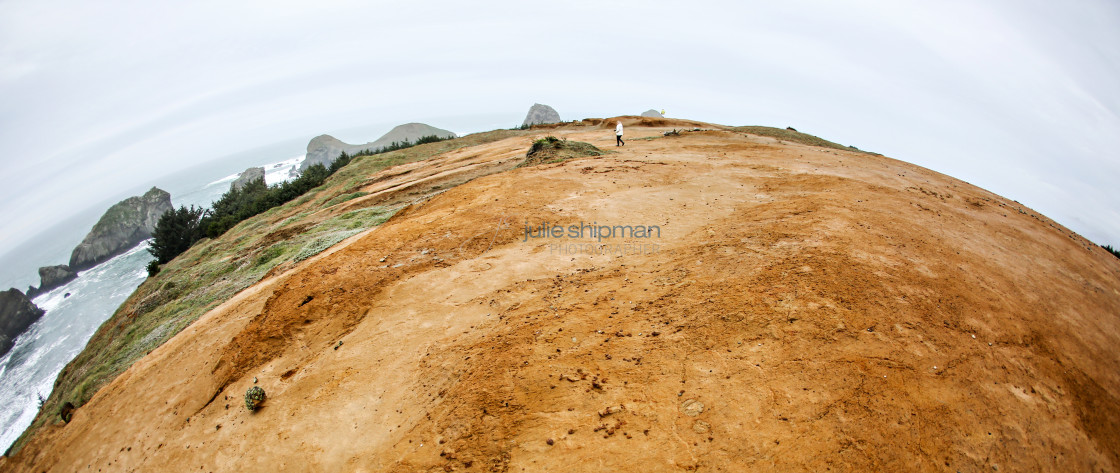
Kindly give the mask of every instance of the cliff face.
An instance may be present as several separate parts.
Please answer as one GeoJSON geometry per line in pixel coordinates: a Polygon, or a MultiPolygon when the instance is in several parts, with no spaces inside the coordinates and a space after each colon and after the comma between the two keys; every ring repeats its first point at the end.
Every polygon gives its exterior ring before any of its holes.
{"type": "Polygon", "coordinates": [[[44,311],[35,306],[23,293],[13,288],[0,293],[0,356],[6,354],[13,346],[15,338],[23,332],[43,315],[44,311]]]}
{"type": "Polygon", "coordinates": [[[523,125],[559,123],[561,119],[557,111],[551,107],[543,104],[535,103],[529,110],[523,122],[523,125]]]}
{"type": "Polygon", "coordinates": [[[233,190],[240,189],[246,185],[257,180],[265,180],[265,169],[262,167],[250,167],[241,173],[236,180],[231,183],[230,189],[233,190]]]}
{"type": "Polygon", "coordinates": [[[34,287],[29,287],[27,294],[27,298],[33,298],[40,294],[44,293],[63,285],[77,278],[77,273],[66,265],[56,265],[54,266],[40,267],[38,271],[40,276],[40,285],[38,288],[34,287]]]}
{"type": "Polygon", "coordinates": [[[169,193],[154,187],[142,196],[130,197],[110,207],[80,244],[73,250],[69,265],[71,269],[78,271],[92,267],[121,253],[150,237],[159,218],[166,212],[173,209],[169,193]]]}
{"type": "Polygon", "coordinates": [[[321,164],[328,166],[344,151],[351,154],[366,150],[374,150],[388,146],[394,142],[415,141],[422,137],[434,135],[444,138],[457,136],[452,132],[420,123],[407,123],[394,128],[384,135],[376,140],[368,143],[355,145],[348,144],[330,135],[321,135],[314,138],[308,143],[305,160],[301,164],[299,170],[300,172],[315,164],[321,164]]]}

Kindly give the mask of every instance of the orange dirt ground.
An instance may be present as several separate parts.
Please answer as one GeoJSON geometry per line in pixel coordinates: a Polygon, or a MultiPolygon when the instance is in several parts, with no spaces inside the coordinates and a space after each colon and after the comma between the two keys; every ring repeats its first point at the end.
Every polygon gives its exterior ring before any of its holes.
{"type": "MultiPolygon", "coordinates": [[[[0,460],[4,471],[1088,471],[1120,471],[1120,260],[1047,218],[1002,197],[921,167],[875,155],[806,146],[717,129],[661,138],[662,130],[629,119],[627,147],[614,148],[613,129],[571,125],[540,132],[587,142],[617,153],[501,172],[472,180],[405,209],[384,224],[241,293],[144,358],[75,412],[72,423],[47,427],[14,457],[0,460]],[[566,254],[549,245],[593,242],[590,238],[523,239],[526,224],[582,222],[604,225],[657,225],[661,238],[610,239],[603,243],[658,245],[626,254],[566,254]],[[255,381],[268,393],[262,410],[246,411],[242,395],[255,381]]],[[[452,152],[438,163],[487,169],[513,166],[532,140],[520,137],[452,152]]],[[[390,192],[411,177],[394,167],[370,178],[369,191],[390,192]]],[[[440,182],[439,172],[424,172],[422,178],[440,182]]]]}

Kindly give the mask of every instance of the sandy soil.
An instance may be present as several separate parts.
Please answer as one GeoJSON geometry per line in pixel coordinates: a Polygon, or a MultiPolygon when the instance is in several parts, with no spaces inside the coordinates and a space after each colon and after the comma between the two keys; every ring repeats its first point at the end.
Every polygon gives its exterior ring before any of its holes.
{"type": "MultiPolygon", "coordinates": [[[[7,471],[991,471],[1119,471],[1120,460],[1120,260],[1031,209],[950,177],[885,157],[811,147],[716,129],[670,137],[630,119],[626,147],[614,148],[613,128],[565,126],[549,132],[618,153],[482,176],[406,208],[389,221],[238,295],[144,358],[75,412],[73,421],[46,429],[1,467],[7,471]],[[632,244],[627,254],[570,253],[551,245],[596,242],[591,238],[525,239],[525,224],[582,222],[604,225],[657,225],[661,238],[609,239],[602,243],[632,244]],[[261,411],[247,412],[241,398],[255,380],[269,395],[261,411]]],[[[433,162],[409,164],[369,177],[366,199],[383,199],[428,186],[458,184],[463,169],[492,170],[515,166],[532,140],[523,137],[456,151],[433,162]]]]}

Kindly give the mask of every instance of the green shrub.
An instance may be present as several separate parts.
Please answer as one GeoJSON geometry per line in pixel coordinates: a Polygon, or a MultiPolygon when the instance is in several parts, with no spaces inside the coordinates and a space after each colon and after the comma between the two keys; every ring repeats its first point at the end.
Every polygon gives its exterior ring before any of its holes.
{"type": "Polygon", "coordinates": [[[1103,248],[1111,253],[1118,258],[1120,258],[1120,250],[1115,249],[1109,245],[1104,245],[1103,248]]]}
{"type": "Polygon", "coordinates": [[[245,403],[247,410],[254,411],[265,401],[266,395],[264,390],[258,386],[253,386],[246,391],[245,398],[245,403]]]}
{"type": "Polygon", "coordinates": [[[159,260],[152,260],[148,263],[147,267],[148,277],[154,277],[159,273],[160,269],[159,260]]]}

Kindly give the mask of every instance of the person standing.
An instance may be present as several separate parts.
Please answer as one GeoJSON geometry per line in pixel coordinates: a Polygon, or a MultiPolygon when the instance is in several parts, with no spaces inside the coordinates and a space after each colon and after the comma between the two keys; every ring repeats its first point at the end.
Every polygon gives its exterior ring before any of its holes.
{"type": "Polygon", "coordinates": [[[615,133],[616,131],[616,146],[624,146],[625,144],[622,138],[623,136],[623,126],[620,120],[616,126],[615,133]]]}

